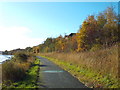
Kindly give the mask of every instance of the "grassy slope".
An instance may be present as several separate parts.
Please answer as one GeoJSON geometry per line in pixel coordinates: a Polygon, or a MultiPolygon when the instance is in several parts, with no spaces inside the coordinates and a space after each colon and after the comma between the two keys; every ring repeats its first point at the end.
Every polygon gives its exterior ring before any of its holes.
{"type": "Polygon", "coordinates": [[[40,62],[39,58],[38,60],[37,58],[34,62],[33,66],[26,72],[27,74],[27,75],[23,81],[15,82],[17,83],[12,83],[11,86],[7,87],[9,86],[3,88],[37,88],[37,83],[36,83],[38,72],[39,66],[38,65],[40,62]]]}
{"type": "Polygon", "coordinates": [[[77,54],[73,53],[66,54],[64,53],[45,53],[40,55],[42,55],[46,58],[50,59],[52,61],[57,64],[64,69],[69,72],[74,76],[78,78],[78,79],[84,83],[89,87],[97,87],[112,88],[116,88],[120,87],[118,83],[118,54],[117,50],[118,48],[119,47],[116,46],[106,49],[95,52],[85,52],[77,54]]]}

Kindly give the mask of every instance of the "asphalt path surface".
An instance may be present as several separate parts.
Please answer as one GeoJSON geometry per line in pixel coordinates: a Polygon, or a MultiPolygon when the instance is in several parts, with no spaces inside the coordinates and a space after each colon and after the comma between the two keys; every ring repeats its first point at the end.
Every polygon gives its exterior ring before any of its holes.
{"type": "Polygon", "coordinates": [[[70,74],[66,71],[61,68],[52,62],[47,59],[43,58],[44,57],[36,56],[41,60],[39,61],[43,64],[40,65],[40,78],[39,76],[40,82],[41,80],[43,84],[44,82],[44,85],[40,85],[40,87],[45,88],[88,88],[77,79],[70,74]]]}

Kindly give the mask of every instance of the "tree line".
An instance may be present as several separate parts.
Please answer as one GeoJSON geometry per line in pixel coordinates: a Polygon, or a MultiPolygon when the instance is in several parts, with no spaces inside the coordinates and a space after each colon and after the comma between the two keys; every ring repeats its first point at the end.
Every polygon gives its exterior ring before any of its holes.
{"type": "Polygon", "coordinates": [[[71,33],[70,35],[60,36],[56,38],[47,38],[45,42],[44,40],[44,43],[37,46],[33,47],[33,52],[37,53],[40,52],[78,52],[91,50],[92,51],[97,50],[102,48],[106,48],[111,46],[119,42],[118,33],[119,33],[118,29],[119,19],[119,15],[115,12],[114,7],[108,7],[107,9],[95,16],[96,15],[91,15],[89,16],[84,20],[77,33],[71,33]]]}
{"type": "Polygon", "coordinates": [[[27,47],[27,48],[23,50],[23,49],[18,49],[11,51],[13,53],[21,50],[31,52],[37,53],[44,52],[76,52],[87,51],[91,51],[98,50],[102,48],[106,48],[111,46],[119,42],[119,37],[118,37],[119,32],[119,28],[118,28],[120,24],[119,25],[120,15],[117,15],[117,14],[114,9],[114,7],[108,7],[107,9],[100,13],[96,15],[91,15],[86,18],[83,22],[78,31],[78,32],[63,36],[61,35],[56,38],[47,38],[44,42],[44,43],[37,46],[31,47],[27,47]]]}

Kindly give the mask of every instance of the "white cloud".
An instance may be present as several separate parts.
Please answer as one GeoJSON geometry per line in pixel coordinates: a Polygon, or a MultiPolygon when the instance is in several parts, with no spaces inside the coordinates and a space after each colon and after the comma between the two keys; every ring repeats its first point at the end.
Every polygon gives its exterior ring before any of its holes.
{"type": "Polygon", "coordinates": [[[24,27],[0,27],[0,51],[5,50],[10,50],[18,48],[25,48],[29,46],[32,46],[37,45],[41,43],[46,39],[42,38],[33,38],[29,37],[29,34],[33,32],[28,28],[24,27]]]}

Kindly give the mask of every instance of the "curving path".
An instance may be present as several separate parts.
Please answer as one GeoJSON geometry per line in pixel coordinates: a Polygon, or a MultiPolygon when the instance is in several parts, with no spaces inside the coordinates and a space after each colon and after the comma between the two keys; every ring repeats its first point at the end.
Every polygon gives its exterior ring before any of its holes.
{"type": "Polygon", "coordinates": [[[38,84],[40,87],[45,88],[87,88],[85,85],[80,82],[70,74],[66,71],[62,69],[58,66],[52,62],[47,59],[43,58],[44,57],[37,56],[40,60],[42,64],[40,66],[40,72],[39,81],[38,79],[39,83],[45,83],[42,85],[43,84],[38,84]]]}

